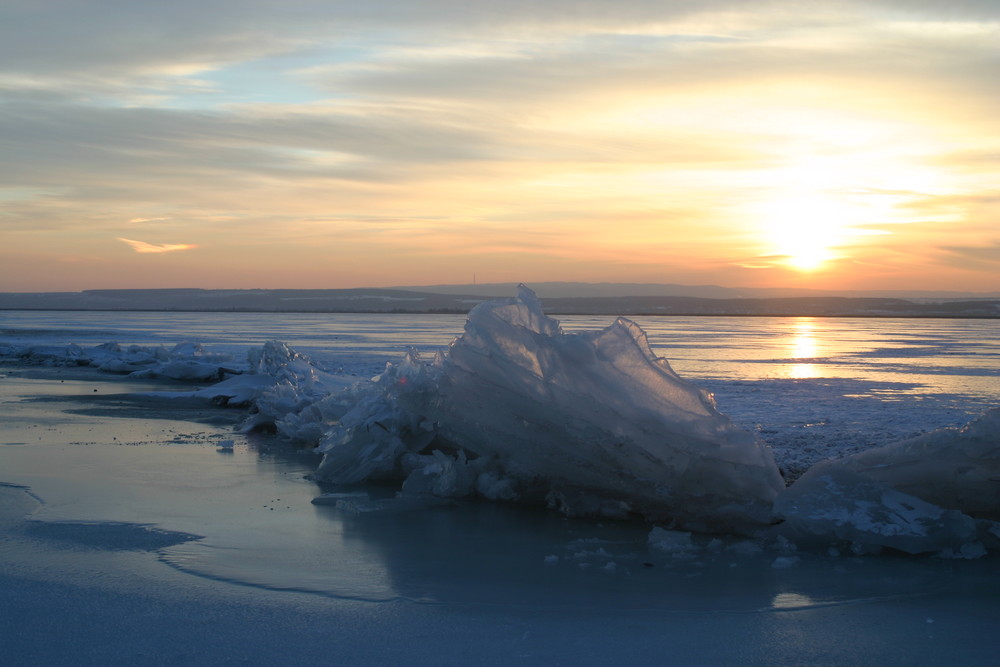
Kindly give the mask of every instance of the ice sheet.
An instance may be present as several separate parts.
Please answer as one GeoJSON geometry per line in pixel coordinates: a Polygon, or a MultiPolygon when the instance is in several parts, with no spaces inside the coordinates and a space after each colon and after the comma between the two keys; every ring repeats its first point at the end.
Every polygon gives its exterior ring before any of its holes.
{"type": "Polygon", "coordinates": [[[209,409],[234,421],[240,412],[176,401],[139,408],[122,392],[162,390],[164,386],[110,375],[78,377],[78,369],[63,367],[1,375],[0,480],[28,485],[44,503],[41,507],[20,489],[0,488],[0,608],[5,609],[2,637],[6,657],[23,662],[129,664],[322,663],[331,657],[361,664],[460,664],[660,662],[665,654],[681,664],[846,664],[855,662],[990,665],[996,660],[993,635],[999,595],[996,557],[957,561],[883,553],[878,559],[810,552],[778,539],[753,540],[660,530],[651,535],[644,523],[575,521],[540,510],[450,500],[446,506],[411,505],[381,487],[321,488],[303,478],[314,465],[296,447],[270,438],[190,423],[186,417],[209,409]],[[133,537],[149,524],[172,534],[201,537],[145,552],[133,537]],[[26,513],[52,524],[34,533],[24,529],[26,513]],[[331,506],[310,503],[323,492],[339,494],[331,506]],[[231,451],[217,451],[226,439],[235,442],[231,451]],[[59,399],[36,401],[35,393],[59,399]]]}

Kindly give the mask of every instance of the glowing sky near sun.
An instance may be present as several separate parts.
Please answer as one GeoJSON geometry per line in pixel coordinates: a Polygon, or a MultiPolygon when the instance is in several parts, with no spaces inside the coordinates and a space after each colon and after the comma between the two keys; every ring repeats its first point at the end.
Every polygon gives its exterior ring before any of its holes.
{"type": "Polygon", "coordinates": [[[635,0],[526,2],[261,0],[144,2],[7,0],[0,11],[0,292],[127,287],[348,287],[513,281],[653,282],[837,289],[1000,291],[1000,3],[993,1],[772,2],[635,0]]]}

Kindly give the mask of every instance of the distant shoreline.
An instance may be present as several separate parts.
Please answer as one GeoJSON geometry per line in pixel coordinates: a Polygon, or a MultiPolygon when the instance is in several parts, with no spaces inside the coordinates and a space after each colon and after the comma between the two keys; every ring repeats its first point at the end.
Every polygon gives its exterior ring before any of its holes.
{"type": "MultiPolygon", "coordinates": [[[[167,289],[90,290],[77,292],[23,293],[0,293],[0,311],[273,313],[430,314],[465,315],[478,304],[504,297],[472,292],[455,293],[376,288],[353,288],[349,289],[269,290],[167,289]]],[[[866,296],[844,296],[821,294],[786,296],[699,296],[676,294],[603,294],[599,285],[589,292],[539,294],[545,312],[550,315],[616,316],[843,317],[981,319],[1000,319],[1000,297],[931,298],[866,296]]]]}
{"type": "MultiPolygon", "coordinates": [[[[856,313],[768,312],[743,313],[727,312],[619,312],[570,311],[544,309],[548,316],[669,317],[747,317],[751,318],[780,317],[895,319],[1000,319],[1000,314],[956,314],[856,313]]],[[[316,310],[217,309],[89,308],[12,308],[0,307],[0,312],[83,312],[106,313],[183,313],[242,314],[293,314],[332,315],[355,314],[412,316],[410,315],[440,315],[445,316],[468,315],[469,310],[316,310]]]]}

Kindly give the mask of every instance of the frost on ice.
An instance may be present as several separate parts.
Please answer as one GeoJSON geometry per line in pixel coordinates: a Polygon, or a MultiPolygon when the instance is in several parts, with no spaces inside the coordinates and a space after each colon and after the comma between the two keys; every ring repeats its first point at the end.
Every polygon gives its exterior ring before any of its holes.
{"type": "Polygon", "coordinates": [[[516,298],[483,303],[471,311],[463,334],[431,364],[421,363],[414,353],[379,377],[372,392],[360,400],[320,442],[324,458],[315,476],[322,480],[349,484],[368,479],[405,478],[402,491],[447,496],[479,495],[496,499],[542,501],[571,515],[623,516],[632,513],[696,530],[750,532],[769,521],[771,505],[783,483],[770,451],[716,410],[712,396],[676,375],[665,360],[655,357],[640,327],[623,318],[602,331],[565,334],[556,321],[544,315],[534,292],[522,286],[516,298]]]}

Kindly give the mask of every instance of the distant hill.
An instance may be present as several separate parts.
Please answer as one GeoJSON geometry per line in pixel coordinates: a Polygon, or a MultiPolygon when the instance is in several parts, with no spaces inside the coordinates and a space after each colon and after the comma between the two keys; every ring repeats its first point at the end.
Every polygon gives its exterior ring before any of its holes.
{"type": "MultiPolygon", "coordinates": [[[[831,297],[890,298],[929,300],[963,300],[1000,298],[1000,291],[983,293],[943,291],[895,290],[873,290],[829,291],[800,288],[732,288],[713,285],[695,285],[636,283],[540,282],[529,285],[541,299],[568,297],[612,297],[675,296],[720,299],[752,298],[831,297]]],[[[433,285],[399,287],[395,289],[445,294],[473,294],[492,297],[510,296],[516,293],[517,283],[491,283],[485,284],[433,285]]]]}
{"type": "MultiPolygon", "coordinates": [[[[709,285],[693,286],[668,284],[620,283],[541,282],[528,285],[541,298],[576,298],[636,296],[682,296],[708,298],[737,298],[745,296],[751,296],[750,291],[709,285]]],[[[518,283],[490,283],[485,284],[434,285],[401,287],[395,289],[400,289],[443,294],[474,294],[493,298],[511,296],[516,294],[518,283]]],[[[765,296],[787,296],[783,294],[769,294],[765,296]]]]}
{"type": "Polygon", "coordinates": [[[247,290],[174,289],[119,289],[115,290],[88,290],[80,292],[20,294],[0,294],[0,309],[101,310],[288,312],[466,312],[483,298],[467,301],[458,296],[389,289],[247,290]]]}
{"type": "MultiPolygon", "coordinates": [[[[761,290],[748,291],[756,296],[742,295],[743,291],[711,286],[688,288],[682,286],[588,285],[573,283],[542,283],[538,292],[549,314],[635,315],[675,315],[937,317],[1000,318],[1000,295],[995,294],[978,298],[932,298],[925,292],[911,299],[867,296],[831,296],[819,291],[797,296],[761,296],[761,290]],[[719,295],[713,297],[670,294],[638,294],[639,286],[652,292],[688,289],[719,295]]],[[[94,290],[48,293],[0,293],[0,309],[47,310],[260,312],[441,313],[466,313],[478,303],[494,298],[512,296],[517,288],[511,285],[482,286],[473,285],[452,293],[432,291],[435,287],[386,289],[376,288],[301,290],[214,290],[208,289],[94,290]]]]}

